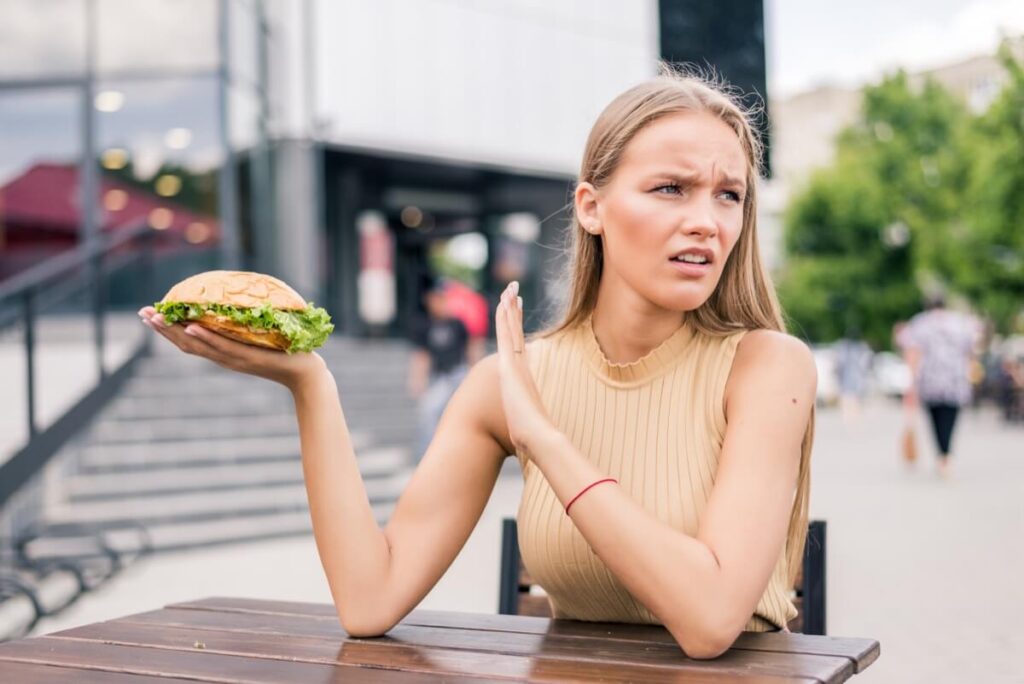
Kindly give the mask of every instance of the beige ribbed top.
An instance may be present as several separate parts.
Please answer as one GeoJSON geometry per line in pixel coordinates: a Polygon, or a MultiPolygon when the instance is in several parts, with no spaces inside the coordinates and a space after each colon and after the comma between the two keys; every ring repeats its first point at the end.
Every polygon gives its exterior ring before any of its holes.
{"type": "MultiPolygon", "coordinates": [[[[528,360],[549,415],[580,451],[654,516],[689,535],[695,535],[713,484],[726,427],[722,395],[742,331],[721,338],[704,335],[685,325],[642,359],[624,365],[609,362],[598,345],[589,318],[581,327],[529,343],[528,360]]],[[[579,620],[658,624],[659,620],[630,594],[600,560],[580,534],[538,468],[519,453],[525,484],[517,518],[522,561],[535,581],[548,593],[554,616],[579,620]]],[[[792,602],[783,548],[767,588],[745,630],[766,631],[782,627],[797,614],[792,602]]]]}

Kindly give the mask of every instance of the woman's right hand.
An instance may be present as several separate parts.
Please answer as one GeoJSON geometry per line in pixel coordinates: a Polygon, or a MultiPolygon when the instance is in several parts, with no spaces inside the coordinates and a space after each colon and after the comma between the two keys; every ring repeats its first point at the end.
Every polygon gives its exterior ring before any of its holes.
{"type": "Polygon", "coordinates": [[[170,324],[152,307],[143,307],[138,313],[144,324],[167,339],[185,353],[203,357],[227,369],[260,377],[282,384],[293,391],[299,387],[307,377],[326,371],[326,365],[322,358],[315,352],[289,354],[283,351],[262,348],[233,340],[201,326],[196,323],[170,324]]]}

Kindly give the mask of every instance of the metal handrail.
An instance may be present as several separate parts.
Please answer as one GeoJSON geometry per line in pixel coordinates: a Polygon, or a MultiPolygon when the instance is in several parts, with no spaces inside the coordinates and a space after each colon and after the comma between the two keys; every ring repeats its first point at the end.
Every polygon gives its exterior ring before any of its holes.
{"type": "Polygon", "coordinates": [[[26,367],[26,390],[28,433],[28,443],[0,466],[0,510],[11,495],[35,474],[78,428],[85,424],[113,394],[129,375],[136,361],[149,351],[150,336],[143,336],[125,362],[109,373],[104,363],[105,349],[104,325],[105,321],[104,280],[110,267],[107,257],[123,246],[142,238],[142,249],[130,258],[116,260],[118,268],[138,258],[144,259],[146,277],[150,279],[149,288],[152,292],[155,235],[149,226],[142,225],[122,230],[110,237],[51,258],[0,284],[0,331],[21,320],[24,324],[24,343],[26,367]],[[45,430],[40,430],[36,418],[36,323],[39,295],[52,290],[69,290],[68,285],[83,267],[87,267],[86,291],[91,292],[98,381],[90,391],[45,430]],[[11,312],[12,304],[19,305],[20,311],[11,312]]]}
{"type": "Polygon", "coordinates": [[[103,256],[117,248],[132,241],[142,235],[152,233],[152,228],[144,224],[130,229],[120,230],[115,235],[91,245],[86,245],[52,257],[39,264],[13,276],[0,284],[0,305],[7,301],[24,295],[26,291],[40,289],[52,281],[88,263],[98,256],[103,256]]]}

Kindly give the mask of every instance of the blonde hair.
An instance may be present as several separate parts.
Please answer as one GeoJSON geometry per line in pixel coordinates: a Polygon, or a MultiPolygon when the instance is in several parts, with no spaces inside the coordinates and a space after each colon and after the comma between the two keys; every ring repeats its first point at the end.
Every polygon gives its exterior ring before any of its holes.
{"type": "MultiPolygon", "coordinates": [[[[752,123],[753,112],[743,109],[724,86],[705,75],[684,71],[663,63],[658,77],[631,88],[614,99],[600,114],[587,139],[578,181],[591,183],[599,190],[609,183],[628,144],[639,131],[657,119],[673,113],[700,111],[715,115],[736,133],[748,163],[742,227],[739,238],[725,265],[719,284],[705,303],[686,315],[695,330],[720,337],[742,330],[765,329],[785,332],[786,327],[774,288],[760,258],[756,230],[756,189],[762,146],[752,123]]],[[[544,337],[579,326],[591,315],[596,305],[603,264],[603,249],[600,237],[584,230],[573,211],[569,228],[569,255],[571,266],[568,277],[568,301],[560,322],[539,336],[544,337]]],[[[814,425],[814,408],[802,443],[796,494],[788,526],[786,553],[790,582],[794,582],[801,568],[808,523],[810,457],[814,425]]]]}

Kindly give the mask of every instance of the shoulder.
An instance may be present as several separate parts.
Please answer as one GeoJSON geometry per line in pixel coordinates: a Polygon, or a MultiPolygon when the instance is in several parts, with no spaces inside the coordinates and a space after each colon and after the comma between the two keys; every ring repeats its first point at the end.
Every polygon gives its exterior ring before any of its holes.
{"type": "Polygon", "coordinates": [[[755,359],[765,358],[777,361],[788,359],[796,363],[810,364],[813,369],[814,363],[813,353],[805,342],[789,334],[773,330],[763,329],[749,330],[742,335],[737,347],[737,358],[743,357],[755,359]]]}
{"type": "Polygon", "coordinates": [[[740,336],[726,390],[726,400],[731,395],[761,393],[773,387],[784,387],[793,392],[800,393],[813,400],[817,381],[817,371],[814,356],[807,344],[792,335],[773,330],[759,329],[749,331],[740,336]]]}

